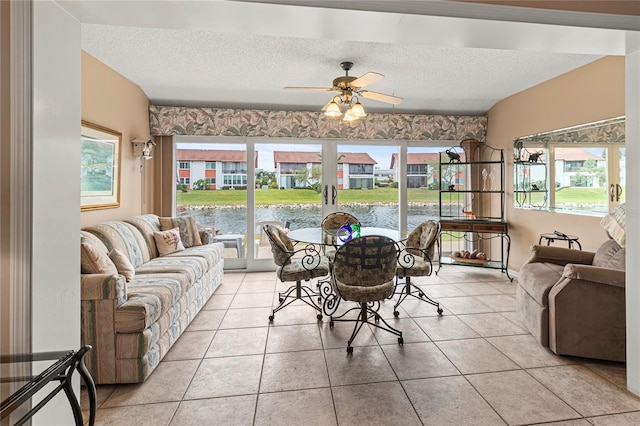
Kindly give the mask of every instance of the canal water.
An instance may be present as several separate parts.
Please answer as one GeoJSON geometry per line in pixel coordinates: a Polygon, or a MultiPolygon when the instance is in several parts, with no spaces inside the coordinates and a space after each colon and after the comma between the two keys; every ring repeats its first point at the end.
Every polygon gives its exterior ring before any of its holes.
{"type": "MultiPolygon", "coordinates": [[[[182,206],[178,210],[178,214],[188,214],[194,216],[199,224],[219,228],[223,234],[236,233],[246,233],[246,224],[247,210],[245,206],[234,207],[226,206],[186,207],[182,206]]],[[[290,228],[295,229],[320,226],[322,218],[321,206],[309,205],[281,205],[277,206],[256,207],[256,222],[267,221],[273,221],[290,222],[290,228]]],[[[359,219],[362,225],[389,228],[398,228],[398,205],[372,204],[360,204],[341,206],[341,210],[352,214],[359,219]]],[[[439,209],[438,204],[420,204],[408,206],[408,230],[411,230],[424,221],[430,219],[439,219],[439,209]]]]}

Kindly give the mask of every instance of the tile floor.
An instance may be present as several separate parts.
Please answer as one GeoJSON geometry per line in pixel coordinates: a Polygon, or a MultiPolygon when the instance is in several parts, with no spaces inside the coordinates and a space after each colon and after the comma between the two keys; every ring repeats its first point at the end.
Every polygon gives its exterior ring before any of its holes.
{"type": "MultiPolygon", "coordinates": [[[[400,318],[394,319],[390,300],[382,305],[381,314],[404,333],[405,345],[398,345],[395,336],[366,327],[358,334],[352,355],[346,354],[346,342],[353,324],[339,322],[330,330],[327,318],[319,322],[313,309],[298,302],[278,312],[272,325],[268,321],[272,306],[277,303],[277,293],[289,285],[278,282],[275,273],[227,273],[221,286],[146,382],[134,385],[99,385],[97,425],[349,425],[353,424],[400,425],[526,425],[530,424],[579,425],[640,425],[640,399],[625,390],[625,368],[623,364],[557,356],[541,346],[520,326],[515,310],[515,286],[500,271],[445,265],[438,275],[414,280],[430,295],[439,300],[445,312],[439,317],[433,306],[409,298],[403,303],[400,318]]],[[[81,399],[86,410],[86,395],[81,399]]]]}

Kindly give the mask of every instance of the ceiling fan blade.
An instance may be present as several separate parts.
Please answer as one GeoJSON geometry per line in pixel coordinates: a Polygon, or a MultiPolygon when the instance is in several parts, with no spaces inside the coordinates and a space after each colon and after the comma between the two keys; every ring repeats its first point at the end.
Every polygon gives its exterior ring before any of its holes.
{"type": "Polygon", "coordinates": [[[367,72],[350,83],[351,87],[361,88],[378,81],[384,78],[384,75],[374,72],[367,72]]]}
{"type": "Polygon", "coordinates": [[[392,104],[397,105],[403,102],[403,98],[386,94],[364,90],[358,93],[365,98],[392,104]]]}
{"type": "Polygon", "coordinates": [[[303,90],[322,91],[331,91],[335,89],[333,88],[319,87],[298,87],[286,86],[288,87],[284,87],[284,89],[289,90],[303,90]]]}

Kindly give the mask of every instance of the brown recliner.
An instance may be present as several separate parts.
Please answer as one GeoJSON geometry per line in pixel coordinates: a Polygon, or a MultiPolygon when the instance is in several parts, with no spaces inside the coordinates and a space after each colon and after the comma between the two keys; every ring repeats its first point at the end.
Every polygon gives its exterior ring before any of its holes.
{"type": "Polygon", "coordinates": [[[535,245],[531,247],[531,257],[520,270],[516,295],[518,315],[529,331],[543,346],[547,346],[557,354],[624,362],[626,358],[625,289],[625,249],[612,239],[608,239],[595,253],[559,247],[535,245]]]}

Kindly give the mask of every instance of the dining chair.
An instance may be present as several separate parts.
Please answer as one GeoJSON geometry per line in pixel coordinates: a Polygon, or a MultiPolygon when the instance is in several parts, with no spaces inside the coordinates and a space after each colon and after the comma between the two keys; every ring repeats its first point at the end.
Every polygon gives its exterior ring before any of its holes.
{"type": "Polygon", "coordinates": [[[397,264],[397,245],[391,238],[377,235],[359,237],[349,241],[337,250],[332,267],[332,290],[341,298],[348,301],[358,302],[358,306],[347,310],[337,317],[331,316],[330,327],[334,326],[334,321],[355,321],[355,325],[347,346],[347,353],[353,353],[352,343],[365,323],[397,335],[398,343],[403,344],[402,332],[389,325],[378,313],[380,303],[394,293],[394,281],[397,264]],[[345,318],[351,311],[359,311],[356,318],[345,318]]]}
{"type": "Polygon", "coordinates": [[[266,223],[264,230],[271,245],[274,261],[278,267],[276,273],[281,282],[296,282],[284,292],[279,293],[279,305],[273,309],[268,321],[273,321],[275,313],[297,300],[301,300],[318,311],[317,320],[323,319],[321,306],[317,305],[314,300],[320,295],[308,286],[302,285],[302,281],[309,281],[314,278],[328,276],[330,271],[329,260],[326,256],[319,253],[313,246],[309,245],[299,250],[295,250],[292,242],[281,228],[266,223]]]}
{"type": "MultiPolygon", "coordinates": [[[[346,224],[348,220],[351,226],[355,224],[361,226],[360,221],[356,217],[349,213],[343,212],[332,212],[323,219],[321,223],[321,229],[324,231],[331,232],[335,233],[341,227],[346,224]]],[[[333,259],[336,251],[335,247],[327,246],[322,247],[324,253],[331,259],[333,259]]]]}
{"type": "Polygon", "coordinates": [[[394,316],[398,318],[399,314],[398,307],[408,296],[411,296],[435,306],[438,314],[442,314],[443,310],[438,303],[425,294],[422,289],[411,282],[411,277],[422,276],[430,276],[433,270],[433,261],[435,253],[435,247],[438,242],[438,238],[441,230],[439,222],[431,220],[427,220],[416,227],[410,234],[403,248],[399,251],[398,260],[396,271],[396,282],[394,294],[399,296],[394,307],[394,316]],[[403,286],[398,283],[401,278],[405,278],[405,282],[403,286]]]}

